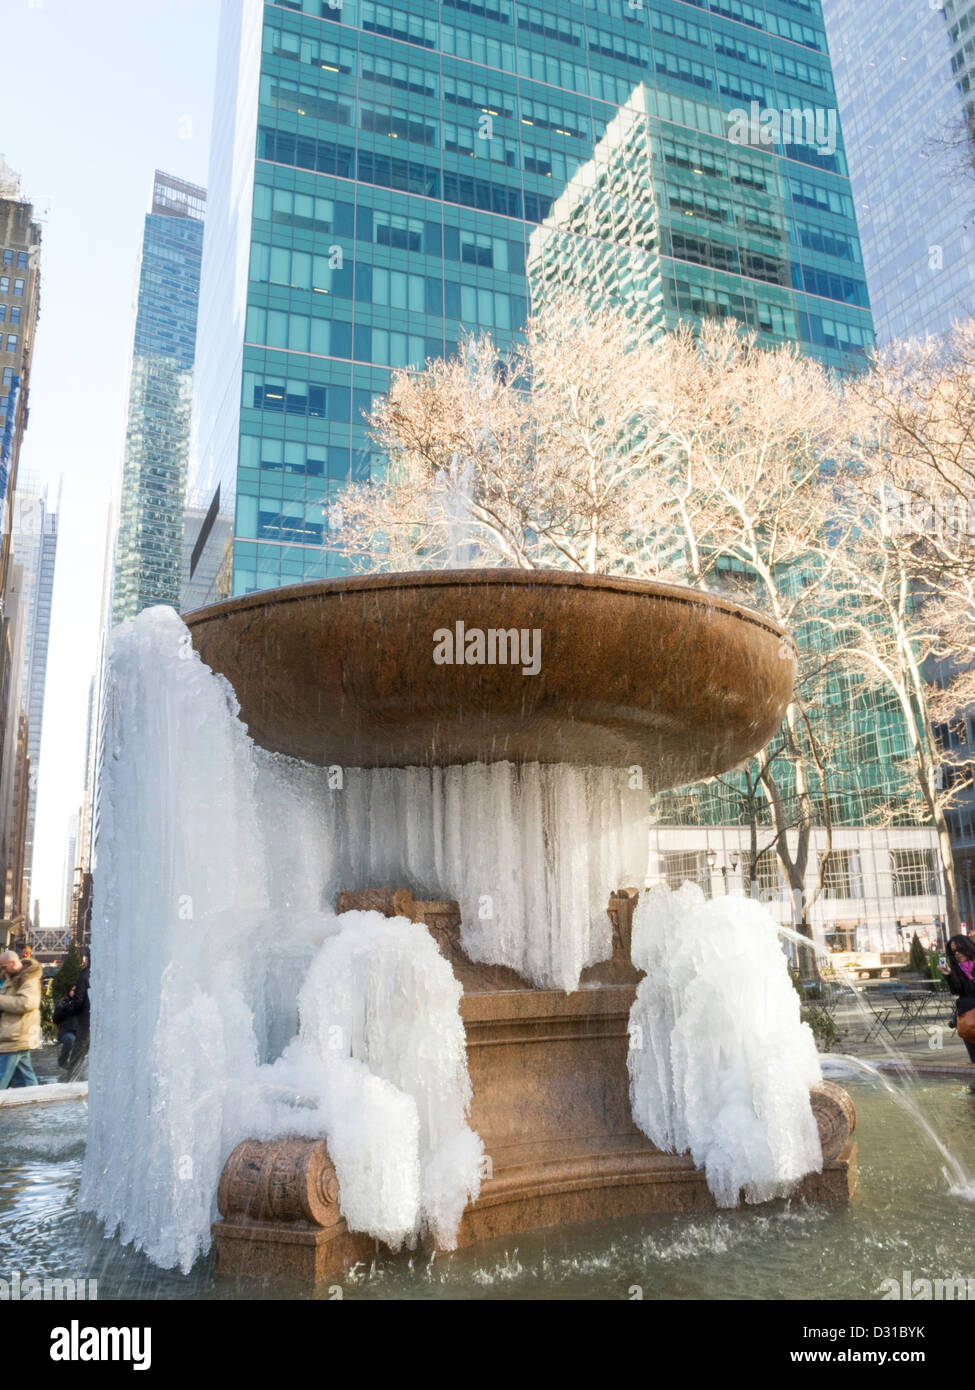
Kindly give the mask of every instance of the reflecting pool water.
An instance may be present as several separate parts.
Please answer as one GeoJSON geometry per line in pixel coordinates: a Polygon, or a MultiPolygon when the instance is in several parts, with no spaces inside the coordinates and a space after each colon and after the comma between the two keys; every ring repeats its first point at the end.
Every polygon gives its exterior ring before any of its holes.
{"type": "MultiPolygon", "coordinates": [[[[710,1215],[646,1217],[507,1237],[447,1256],[401,1255],[358,1268],[315,1292],[316,1298],[413,1299],[865,1299],[880,1298],[884,1279],[975,1277],[969,1229],[973,1206],[965,1193],[951,1193],[941,1157],[885,1092],[869,1083],[842,1077],[858,1109],[859,1185],[850,1207],[836,1210],[790,1202],[710,1215]]],[[[77,1214],[75,1203],[84,1148],[87,1105],[77,1102],[0,1112],[0,1276],[97,1279],[98,1298],[286,1298],[311,1296],[281,1281],[239,1283],[214,1276],[212,1258],[199,1261],[188,1276],[157,1270],[140,1254],[102,1236],[98,1223],[77,1214]]],[[[911,1086],[917,1102],[969,1168],[975,1155],[975,1095],[959,1080],[928,1078],[911,1086]]]]}

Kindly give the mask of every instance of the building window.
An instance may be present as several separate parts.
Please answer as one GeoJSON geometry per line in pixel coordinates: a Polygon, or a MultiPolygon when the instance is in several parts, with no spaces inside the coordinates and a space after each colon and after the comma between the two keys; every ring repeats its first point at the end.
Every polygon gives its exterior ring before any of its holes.
{"type": "Polygon", "coordinates": [[[13,252],[9,249],[4,249],[3,254],[3,266],[12,266],[13,262],[13,252]]]}
{"type": "Polygon", "coordinates": [[[10,292],[10,276],[0,276],[0,294],[5,294],[10,292]]]}
{"type": "MultiPolygon", "coordinates": [[[[19,324],[21,320],[21,306],[11,306],[10,311],[10,320],[11,324],[19,324]]],[[[5,310],[7,306],[0,306],[0,308],[5,310]]],[[[4,321],[1,314],[0,316],[0,322],[4,321]]]]}
{"type": "Polygon", "coordinates": [[[676,891],[686,882],[690,881],[698,885],[707,897],[711,897],[711,879],[705,851],[661,852],[661,874],[670,889],[676,891]]]}
{"type": "Polygon", "coordinates": [[[19,251],[17,254],[17,267],[19,268],[26,269],[28,265],[28,257],[26,251],[19,251]]]}
{"type": "Polygon", "coordinates": [[[410,251],[422,252],[423,242],[423,221],[399,215],[382,213],[377,210],[373,214],[374,237],[377,244],[410,251]]]}
{"type": "Polygon", "coordinates": [[[864,898],[863,882],[859,852],[850,850],[833,850],[827,859],[824,880],[824,888],[831,898],[864,898]]]}
{"type": "Polygon", "coordinates": [[[934,852],[927,850],[891,850],[890,855],[894,897],[936,896],[938,892],[938,877],[934,859],[934,852]]]}
{"type": "Polygon", "coordinates": [[[492,268],[494,263],[493,250],[493,238],[484,234],[470,233],[462,231],[460,235],[461,260],[465,263],[492,268]]]}
{"type": "Polygon", "coordinates": [[[23,296],[24,291],[25,281],[19,278],[14,280],[14,292],[15,296],[23,296]]]}
{"type": "Polygon", "coordinates": [[[859,923],[852,923],[836,922],[832,929],[825,932],[825,941],[829,950],[837,952],[847,952],[856,950],[856,934],[859,923]]]}
{"type": "MultiPolygon", "coordinates": [[[[0,304],[0,323],[5,322],[6,318],[7,310],[7,306],[3,304],[0,304]]],[[[11,315],[11,321],[14,321],[11,315]]]]}
{"type": "Polygon", "coordinates": [[[17,351],[18,341],[18,336],[16,335],[8,334],[6,341],[6,351],[12,353],[17,351]]]}
{"type": "Polygon", "coordinates": [[[746,895],[751,896],[756,889],[761,894],[778,894],[780,887],[780,874],[777,856],[774,849],[766,849],[755,858],[754,877],[750,877],[750,860],[746,855],[743,876],[746,895]]]}
{"type": "Polygon", "coordinates": [[[5,386],[12,386],[14,370],[12,367],[5,367],[2,371],[2,384],[5,386]]]}

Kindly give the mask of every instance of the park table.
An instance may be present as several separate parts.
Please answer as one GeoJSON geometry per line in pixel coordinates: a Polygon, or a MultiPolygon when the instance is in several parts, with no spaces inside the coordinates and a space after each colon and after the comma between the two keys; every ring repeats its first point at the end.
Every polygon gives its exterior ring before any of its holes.
{"type": "Polygon", "coordinates": [[[951,997],[945,989],[939,987],[939,982],[930,981],[931,988],[927,987],[928,982],[921,982],[890,991],[890,996],[900,1010],[900,1015],[894,1026],[893,1035],[900,1039],[909,1028],[912,1034],[912,1041],[916,1043],[918,1025],[927,1026],[938,1023],[947,1024],[951,1010],[951,997]]]}

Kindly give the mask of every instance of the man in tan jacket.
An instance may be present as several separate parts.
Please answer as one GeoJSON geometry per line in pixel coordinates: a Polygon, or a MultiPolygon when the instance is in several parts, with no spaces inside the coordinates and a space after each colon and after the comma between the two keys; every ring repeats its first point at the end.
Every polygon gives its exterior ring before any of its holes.
{"type": "Polygon", "coordinates": [[[33,960],[22,961],[16,952],[7,950],[0,953],[0,971],[5,981],[0,994],[0,1090],[38,1084],[29,1052],[41,1045],[40,1006],[43,972],[41,966],[33,960]]]}

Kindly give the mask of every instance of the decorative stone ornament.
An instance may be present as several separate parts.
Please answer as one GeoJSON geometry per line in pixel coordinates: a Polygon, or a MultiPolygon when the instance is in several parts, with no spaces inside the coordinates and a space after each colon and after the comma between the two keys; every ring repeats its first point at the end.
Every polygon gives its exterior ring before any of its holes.
{"type": "MultiPolygon", "coordinates": [[[[667,1212],[715,1210],[705,1177],[688,1155],[661,1154],[632,1122],[626,1068],[629,1016],[639,975],[628,958],[636,890],[621,890],[611,897],[608,912],[613,923],[614,957],[585,973],[585,987],[571,995],[532,988],[513,971],[471,962],[460,947],[460,912],[455,902],[415,900],[408,890],[387,888],[340,894],[337,911],[368,910],[404,917],[431,931],[465,989],[461,1007],[467,1034],[468,1066],[473,1093],[470,1123],[483,1139],[490,1164],[478,1201],[465,1209],[458,1245],[566,1222],[667,1212]]],[[[375,1256],[378,1242],[348,1229],[341,1215],[338,1181],[324,1141],[293,1137],[267,1141],[245,1140],[229,1156],[217,1192],[222,1221],[214,1224],[218,1274],[289,1277],[306,1284],[333,1279],[352,1263],[375,1256]]],[[[845,1203],[856,1180],[855,1109],[850,1095],[830,1081],[813,1088],[810,1097],[822,1144],[823,1169],[800,1182],[795,1195],[813,1201],[845,1203]]]]}

